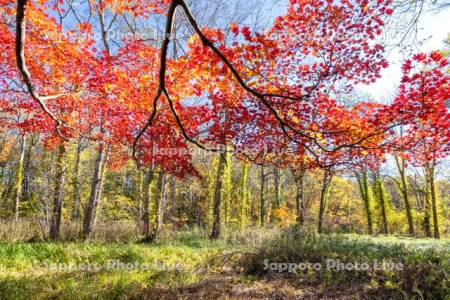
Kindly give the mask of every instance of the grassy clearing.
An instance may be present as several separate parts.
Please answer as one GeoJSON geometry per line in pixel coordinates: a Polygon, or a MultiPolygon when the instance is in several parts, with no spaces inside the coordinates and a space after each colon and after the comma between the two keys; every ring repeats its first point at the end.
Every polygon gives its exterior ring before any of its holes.
{"type": "Polygon", "coordinates": [[[450,292],[450,240],[415,239],[402,237],[384,236],[375,237],[358,235],[319,235],[312,233],[307,233],[291,228],[264,243],[264,247],[259,250],[257,254],[242,261],[248,273],[266,276],[280,275],[280,268],[270,268],[270,263],[293,263],[306,262],[319,265],[323,268],[319,270],[312,268],[301,268],[293,272],[281,272],[284,277],[308,284],[333,284],[352,285],[356,283],[363,283],[375,289],[379,289],[384,293],[388,292],[397,297],[405,296],[420,299],[448,299],[450,292]],[[366,263],[370,269],[354,270],[356,263],[366,263]],[[402,269],[395,268],[393,264],[402,264],[402,269]],[[343,266],[349,263],[353,269],[349,270],[343,266]],[[335,265],[327,260],[332,260],[341,264],[335,265]],[[265,265],[266,269],[260,268],[265,265]]]}
{"type": "Polygon", "coordinates": [[[373,297],[389,291],[395,296],[407,295],[427,298],[431,296],[444,299],[449,287],[448,277],[450,240],[441,241],[388,237],[372,237],[352,235],[339,235],[319,236],[290,229],[286,231],[262,233],[258,231],[248,231],[243,233],[227,234],[224,239],[210,242],[202,232],[181,232],[151,245],[133,244],[79,242],[57,243],[0,243],[0,299],[43,299],[51,298],[74,299],[90,299],[94,297],[101,299],[213,299],[225,295],[232,299],[269,299],[278,298],[282,299],[326,296],[330,298],[373,297]],[[263,269],[265,259],[274,262],[322,261],[327,258],[336,258],[346,261],[381,259],[402,262],[408,268],[404,273],[388,272],[355,272],[311,271],[296,273],[279,273],[263,269]],[[57,264],[72,265],[73,269],[56,270],[57,264]],[[74,266],[85,266],[90,263],[90,270],[75,270],[74,266]],[[127,262],[134,265],[125,270],[127,262]],[[121,263],[121,268],[117,268],[117,260],[121,263]]]}
{"type": "Polygon", "coordinates": [[[137,296],[141,292],[158,284],[166,285],[195,283],[202,279],[202,275],[196,272],[202,262],[206,262],[209,257],[218,255],[226,250],[227,246],[224,241],[211,242],[200,236],[192,235],[188,236],[180,235],[171,241],[163,241],[153,245],[135,244],[62,243],[0,243],[0,292],[2,299],[7,298],[14,299],[59,297],[71,299],[82,298],[90,298],[94,295],[100,298],[112,298],[120,296],[127,297],[137,296]],[[75,268],[85,268],[80,270],[75,268]]]}

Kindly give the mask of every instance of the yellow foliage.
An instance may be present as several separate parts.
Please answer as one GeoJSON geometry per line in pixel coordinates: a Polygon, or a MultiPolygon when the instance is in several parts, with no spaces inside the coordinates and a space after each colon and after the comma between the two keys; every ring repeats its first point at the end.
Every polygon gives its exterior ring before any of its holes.
{"type": "Polygon", "coordinates": [[[279,227],[284,228],[288,227],[293,224],[295,223],[295,221],[296,217],[294,213],[290,212],[290,211],[286,206],[284,203],[280,208],[275,209],[273,212],[273,216],[275,219],[279,227]]]}

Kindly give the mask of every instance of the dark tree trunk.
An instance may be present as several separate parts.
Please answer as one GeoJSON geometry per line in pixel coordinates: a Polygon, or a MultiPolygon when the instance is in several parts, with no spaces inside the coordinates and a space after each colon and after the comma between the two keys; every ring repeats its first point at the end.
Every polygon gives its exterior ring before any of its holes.
{"type": "Polygon", "coordinates": [[[424,216],[423,225],[426,237],[432,237],[431,226],[431,212],[432,208],[431,199],[431,194],[430,175],[430,171],[428,167],[425,167],[425,180],[426,182],[425,195],[424,216]]]}
{"type": "Polygon", "coordinates": [[[415,236],[413,219],[411,210],[411,206],[409,201],[408,192],[408,188],[405,171],[405,164],[403,159],[399,160],[401,159],[396,155],[395,154],[395,158],[397,166],[401,179],[401,184],[400,188],[401,192],[405,205],[405,209],[407,217],[408,223],[408,231],[410,236],[415,236]]]}
{"type": "Polygon", "coordinates": [[[403,184],[402,192],[402,196],[404,200],[405,204],[405,208],[407,216],[408,223],[408,227],[409,235],[411,236],[415,236],[413,219],[411,210],[411,206],[409,200],[409,198],[407,190],[407,186],[406,181],[405,182],[403,175],[402,177],[402,186],[403,184]]]}
{"type": "Polygon", "coordinates": [[[430,167],[430,183],[430,189],[432,206],[433,220],[433,226],[434,238],[439,239],[440,237],[439,226],[438,222],[439,222],[438,218],[437,205],[437,199],[434,175],[435,172],[434,167],[430,167]]]}
{"type": "Polygon", "coordinates": [[[297,187],[296,194],[296,220],[299,225],[303,225],[304,223],[305,204],[304,201],[304,179],[305,171],[301,170],[298,175],[296,179],[296,189],[297,187]]]}
{"type": "Polygon", "coordinates": [[[221,155],[220,156],[217,171],[215,189],[214,193],[213,210],[213,218],[212,231],[209,239],[216,239],[220,236],[221,230],[221,205],[222,195],[223,179],[225,167],[226,163],[225,154],[221,155]]]}
{"type": "Polygon", "coordinates": [[[331,182],[332,178],[331,172],[328,170],[324,170],[324,174],[323,175],[321,192],[320,199],[319,215],[318,224],[318,232],[321,233],[323,232],[323,224],[325,212],[326,204],[326,198],[328,189],[331,182]]]}
{"type": "Polygon", "coordinates": [[[30,136],[28,145],[28,149],[25,149],[24,159],[23,166],[23,175],[22,190],[21,199],[29,199],[31,198],[30,185],[30,176],[31,158],[34,145],[38,142],[33,140],[33,136],[30,136]]]}
{"type": "Polygon", "coordinates": [[[274,181],[275,199],[275,204],[276,208],[279,208],[281,205],[282,200],[281,189],[281,176],[280,169],[276,167],[274,169],[274,181]]]}
{"type": "Polygon", "coordinates": [[[144,175],[142,171],[138,170],[138,172],[136,176],[136,185],[134,193],[135,207],[135,217],[137,226],[139,227],[141,223],[143,211],[144,191],[144,175]]]}
{"type": "Polygon", "coordinates": [[[386,208],[386,200],[384,196],[383,182],[382,181],[378,173],[375,176],[376,183],[376,187],[378,190],[378,197],[380,205],[381,210],[382,220],[383,234],[389,234],[388,224],[386,208]]]}
{"type": "Polygon", "coordinates": [[[360,174],[356,174],[360,191],[361,197],[364,203],[364,206],[366,215],[368,231],[368,232],[371,236],[373,233],[372,212],[370,206],[370,199],[369,188],[368,184],[367,171],[365,170],[360,174]]]}
{"type": "Polygon", "coordinates": [[[26,144],[26,136],[24,133],[21,138],[20,154],[19,159],[17,165],[16,178],[16,190],[13,207],[13,218],[16,222],[17,221],[19,217],[19,206],[22,193],[23,183],[23,169],[25,152],[26,144]]]}
{"type": "Polygon", "coordinates": [[[60,229],[62,214],[63,194],[64,190],[65,172],[65,156],[66,150],[64,144],[59,146],[58,151],[56,165],[55,184],[54,188],[53,205],[53,210],[51,220],[49,236],[51,240],[58,240],[60,237],[60,229]]]}

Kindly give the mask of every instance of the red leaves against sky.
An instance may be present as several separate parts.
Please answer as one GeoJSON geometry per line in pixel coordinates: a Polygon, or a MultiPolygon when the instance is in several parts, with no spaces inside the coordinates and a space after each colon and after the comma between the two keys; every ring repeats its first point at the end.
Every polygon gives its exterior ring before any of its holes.
{"type": "Polygon", "coordinates": [[[400,118],[405,127],[403,132],[399,136],[397,141],[403,145],[409,150],[403,154],[415,164],[431,163],[436,164],[439,159],[447,156],[450,152],[450,114],[447,105],[450,98],[450,87],[449,62],[448,58],[439,52],[435,51],[428,54],[420,53],[413,56],[411,60],[407,60],[403,66],[403,76],[399,94],[395,99],[391,109],[396,118],[400,118]]]}
{"type": "MultiPolygon", "coordinates": [[[[401,124],[409,131],[395,141],[417,150],[417,140],[426,141],[417,153],[430,159],[430,152],[442,157],[448,150],[449,131],[448,114],[443,102],[449,98],[447,60],[438,53],[416,55],[404,64],[404,75],[399,94],[391,105],[377,105],[364,102],[351,109],[338,104],[332,97],[338,97],[350,91],[355,84],[374,82],[380,75],[381,69],[387,67],[384,50],[377,40],[383,29],[383,18],[393,12],[390,0],[365,1],[331,0],[324,1],[290,0],[287,14],[280,17],[265,31],[253,31],[248,26],[230,25],[231,38],[218,29],[202,28],[205,34],[235,67],[249,87],[267,96],[267,100],[284,122],[293,129],[286,132],[266,106],[239,85],[223,61],[194,36],[186,44],[186,53],[167,61],[167,88],[188,135],[193,137],[208,128],[199,140],[210,145],[228,144],[252,158],[261,159],[262,150],[289,149],[290,154],[272,155],[271,159],[280,163],[298,161],[298,157],[308,153],[316,162],[327,164],[342,164],[355,162],[355,157],[381,157],[392,143],[387,140],[392,124],[401,124]]],[[[58,1],[37,1],[30,4],[27,19],[26,55],[33,83],[41,95],[66,94],[46,104],[66,123],[77,128],[94,140],[105,140],[125,161],[124,148],[130,147],[152,110],[152,101],[158,85],[159,47],[138,38],[119,41],[110,55],[103,49],[98,35],[99,25],[96,18],[62,26],[55,17],[57,8],[64,12],[64,6],[58,1]]],[[[20,75],[15,66],[14,25],[15,1],[1,0],[0,51],[0,106],[3,111],[21,119],[16,125],[25,131],[38,131],[51,138],[55,138],[54,127],[50,119],[42,113],[24,90],[20,75]]],[[[166,101],[160,101],[157,117],[138,145],[141,163],[159,165],[165,170],[181,177],[187,174],[198,175],[190,162],[189,146],[182,136],[166,101]],[[170,154],[154,149],[178,149],[170,154]]],[[[147,20],[165,13],[170,0],[114,1],[93,2],[101,12],[121,16],[126,13],[147,20]]],[[[69,137],[75,133],[66,128],[62,131],[69,137]]]]}

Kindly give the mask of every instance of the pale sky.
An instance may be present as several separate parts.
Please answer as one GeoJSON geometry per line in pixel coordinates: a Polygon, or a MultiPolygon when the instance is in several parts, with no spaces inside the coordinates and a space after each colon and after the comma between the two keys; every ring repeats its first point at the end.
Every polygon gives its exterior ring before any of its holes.
{"type": "MultiPolygon", "coordinates": [[[[419,28],[422,28],[418,35],[419,39],[430,37],[416,52],[427,52],[433,50],[442,50],[445,46],[443,41],[447,39],[450,32],[450,8],[436,13],[428,12],[424,15],[422,17],[419,23],[419,28]]],[[[401,71],[401,66],[402,56],[398,50],[399,49],[394,49],[388,57],[390,65],[388,68],[383,70],[381,74],[383,76],[377,82],[368,86],[359,86],[357,89],[362,92],[368,94],[378,101],[387,100],[392,99],[400,82],[402,76],[401,71]]]]}

